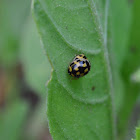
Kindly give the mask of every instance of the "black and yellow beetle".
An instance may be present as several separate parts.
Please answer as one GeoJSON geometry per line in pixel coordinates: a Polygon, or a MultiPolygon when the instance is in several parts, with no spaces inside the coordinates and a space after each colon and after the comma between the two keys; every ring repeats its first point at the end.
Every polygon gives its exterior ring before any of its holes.
{"type": "Polygon", "coordinates": [[[83,54],[79,54],[81,55],[78,55],[74,58],[72,62],[69,66],[68,69],[68,73],[73,77],[79,78],[85,75],[90,71],[90,67],[91,67],[90,63],[87,59],[87,57],[83,54]]]}

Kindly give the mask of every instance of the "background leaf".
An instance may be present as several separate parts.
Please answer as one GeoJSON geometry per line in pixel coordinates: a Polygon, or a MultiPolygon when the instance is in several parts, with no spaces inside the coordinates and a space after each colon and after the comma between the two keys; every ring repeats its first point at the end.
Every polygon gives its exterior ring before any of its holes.
{"type": "Polygon", "coordinates": [[[13,67],[17,64],[18,60],[19,42],[23,24],[25,23],[27,17],[28,17],[30,9],[30,0],[23,0],[25,1],[19,0],[13,0],[10,4],[9,0],[2,0],[0,4],[0,19],[1,17],[0,24],[0,59],[0,63],[6,67],[13,67]]]}
{"type": "Polygon", "coordinates": [[[138,126],[136,129],[136,139],[131,139],[134,140],[139,140],[140,138],[140,128],[138,126]]]}
{"type": "Polygon", "coordinates": [[[21,42],[20,53],[19,57],[23,66],[23,70],[25,75],[25,80],[29,85],[30,87],[44,98],[46,95],[46,87],[45,85],[48,80],[49,80],[51,71],[51,67],[49,62],[45,55],[45,53],[43,49],[42,50],[41,45],[38,33],[36,27],[36,26],[32,18],[30,17],[24,28],[24,31],[22,35],[23,37],[21,38],[23,38],[21,42]]]}
{"type": "Polygon", "coordinates": [[[21,45],[20,49],[19,58],[21,62],[23,70],[25,81],[32,90],[38,95],[39,101],[39,102],[35,110],[32,114],[28,121],[30,123],[25,131],[26,135],[26,138],[24,139],[36,140],[41,139],[41,133],[45,131],[45,135],[46,134],[47,128],[46,110],[47,106],[46,99],[46,84],[50,77],[51,71],[51,67],[46,56],[45,56],[43,51],[44,51],[41,47],[40,39],[37,31],[36,26],[31,16],[30,16],[24,27],[24,31],[22,35],[22,39],[20,43],[21,45]]]}
{"type": "Polygon", "coordinates": [[[82,139],[86,138],[91,139],[103,139],[114,140],[114,133],[113,135],[114,127],[113,112],[112,108],[111,75],[108,57],[107,42],[107,14],[109,1],[79,1],[55,1],[35,0],[34,5],[34,14],[36,22],[38,26],[45,50],[50,60],[51,64],[54,69],[52,80],[48,87],[48,117],[50,126],[50,130],[54,139],[67,139],[72,138],[76,140],[80,137],[82,139]],[[91,63],[91,69],[90,73],[86,76],[82,78],[76,80],[72,80],[70,76],[68,75],[67,70],[69,64],[72,60],[75,54],[83,53],[87,56],[91,63]],[[86,111],[87,107],[92,108],[86,111]],[[101,131],[104,129],[105,133],[101,131]],[[105,14],[101,14],[105,12],[105,14]]]}
{"type": "Polygon", "coordinates": [[[131,80],[137,83],[140,83],[140,69],[136,70],[133,74],[132,73],[131,80]]]}
{"type": "Polygon", "coordinates": [[[7,105],[8,109],[4,113],[0,112],[0,139],[3,140],[17,140],[21,139],[21,134],[23,134],[19,132],[23,131],[23,129],[25,124],[28,111],[28,105],[22,101],[18,101],[16,102],[9,107],[7,105]]]}
{"type": "Polygon", "coordinates": [[[133,73],[140,67],[140,62],[136,60],[139,60],[140,52],[140,41],[139,39],[140,31],[137,29],[140,28],[140,21],[139,17],[140,7],[139,9],[140,1],[135,0],[133,4],[132,21],[133,21],[131,25],[129,37],[129,41],[127,45],[126,56],[124,60],[121,68],[121,72],[124,83],[124,99],[123,104],[118,115],[119,117],[119,131],[121,139],[124,140],[125,135],[128,125],[129,120],[131,113],[132,110],[139,96],[140,88],[139,83],[134,82],[131,78],[133,73]]]}
{"type": "Polygon", "coordinates": [[[111,0],[110,3],[110,9],[109,13],[110,17],[109,16],[110,24],[109,22],[108,27],[110,30],[110,36],[109,43],[111,44],[107,44],[110,46],[110,52],[112,52],[108,55],[110,55],[112,69],[113,77],[114,88],[115,96],[114,101],[115,99],[116,115],[117,115],[123,103],[124,99],[125,89],[124,88],[124,82],[121,73],[121,68],[126,55],[126,52],[128,48],[128,42],[130,34],[130,30],[132,19],[132,6],[133,6],[131,2],[127,0],[111,0]]]}

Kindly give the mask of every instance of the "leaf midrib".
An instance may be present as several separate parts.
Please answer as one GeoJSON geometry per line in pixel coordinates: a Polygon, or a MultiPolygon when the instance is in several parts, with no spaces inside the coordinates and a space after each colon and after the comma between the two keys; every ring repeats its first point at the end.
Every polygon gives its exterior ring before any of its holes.
{"type": "MultiPolygon", "coordinates": [[[[110,97],[111,103],[110,103],[112,107],[111,118],[113,119],[113,123],[112,125],[114,138],[116,137],[116,133],[115,128],[116,130],[115,123],[115,119],[114,106],[113,102],[114,103],[113,95],[111,94],[113,94],[112,75],[111,71],[111,67],[109,59],[109,55],[108,55],[109,53],[107,45],[107,39],[108,35],[107,37],[108,25],[107,27],[108,23],[108,14],[109,4],[109,0],[106,0],[105,11],[105,16],[104,31],[104,36],[103,38],[101,32],[103,32],[103,29],[101,28],[99,29],[98,27],[102,27],[100,21],[99,17],[98,19],[99,16],[97,16],[98,14],[97,15],[92,12],[92,6],[91,6],[89,1],[91,1],[93,4],[94,6],[94,4],[93,0],[87,0],[89,4],[90,10],[92,14],[93,17],[93,15],[95,16],[97,21],[99,25],[99,26],[96,25],[96,23],[94,24],[97,26],[98,32],[98,33],[100,36],[100,37],[104,39],[104,44],[100,45],[103,47],[104,53],[104,57],[106,61],[106,63],[104,60],[108,73],[108,74],[107,78],[108,76],[107,80],[109,77],[110,93],[110,97]]],[[[95,5],[94,8],[96,12],[97,13],[98,13],[95,5]]]]}

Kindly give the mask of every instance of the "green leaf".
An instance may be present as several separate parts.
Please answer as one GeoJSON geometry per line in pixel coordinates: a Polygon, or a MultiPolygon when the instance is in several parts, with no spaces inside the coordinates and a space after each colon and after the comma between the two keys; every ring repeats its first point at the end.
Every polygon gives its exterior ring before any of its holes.
{"type": "Polygon", "coordinates": [[[41,47],[40,39],[34,22],[31,17],[30,17],[25,27],[24,26],[23,38],[21,42],[20,54],[19,56],[22,63],[26,82],[30,85],[30,87],[44,98],[45,96],[46,98],[46,87],[45,85],[48,80],[49,80],[51,73],[51,68],[50,64],[48,60],[45,56],[42,48],[41,47]]]}
{"type": "Polygon", "coordinates": [[[128,43],[130,32],[130,28],[132,17],[132,4],[130,3],[126,0],[111,0],[110,3],[110,10],[109,12],[110,16],[109,18],[111,23],[108,26],[109,29],[110,27],[110,45],[111,53],[110,53],[112,69],[114,86],[115,98],[114,97],[116,109],[116,113],[118,113],[123,103],[124,97],[124,82],[122,79],[122,75],[120,75],[121,68],[123,64],[126,55],[126,51],[128,48],[128,43]]]}
{"type": "Polygon", "coordinates": [[[47,58],[44,54],[44,50],[41,47],[40,39],[37,31],[36,26],[31,16],[30,15],[29,19],[24,28],[23,37],[21,43],[20,51],[19,56],[22,63],[22,67],[24,72],[24,76],[25,80],[30,87],[38,94],[40,101],[39,99],[39,103],[35,110],[33,115],[31,116],[29,124],[27,129],[26,130],[27,135],[28,139],[38,140],[39,139],[41,134],[42,134],[43,129],[46,129],[47,124],[46,113],[46,84],[50,77],[51,73],[51,67],[49,62],[47,58]]]}
{"type": "Polygon", "coordinates": [[[52,77],[52,81],[48,84],[48,95],[49,93],[48,100],[48,115],[51,133],[53,134],[53,138],[59,140],[59,139],[63,140],[72,138],[76,140],[77,139],[86,139],[86,138],[90,140],[94,139],[98,140],[99,139],[111,139],[112,134],[108,134],[109,130],[111,133],[111,129],[109,117],[109,113],[107,108],[109,108],[108,101],[109,100],[107,100],[102,103],[98,103],[94,105],[90,104],[86,104],[82,102],[78,102],[78,101],[72,98],[72,97],[66,90],[62,85],[60,85],[56,79],[56,75],[54,71],[52,77]],[[55,88],[56,90],[53,89],[55,88]]]}
{"type": "Polygon", "coordinates": [[[139,9],[140,1],[135,0],[137,1],[134,1],[133,10],[132,15],[133,15],[130,33],[129,38],[129,40],[126,52],[126,57],[123,63],[121,70],[122,77],[125,84],[124,85],[125,89],[124,90],[125,94],[124,95],[124,100],[122,108],[120,109],[119,118],[119,133],[122,138],[122,140],[124,140],[124,135],[128,127],[129,117],[130,119],[131,112],[133,108],[136,103],[137,99],[139,96],[140,88],[139,83],[134,82],[131,77],[132,77],[132,75],[140,66],[139,58],[140,54],[140,39],[139,41],[140,31],[138,30],[140,27],[140,21],[139,17],[140,7],[139,9]]]}
{"type": "Polygon", "coordinates": [[[110,17],[111,23],[112,23],[110,27],[112,31],[112,49],[115,60],[114,58],[114,64],[116,69],[120,70],[124,60],[126,56],[126,51],[128,48],[128,44],[130,32],[130,28],[132,20],[132,4],[128,2],[130,1],[124,0],[112,0],[110,6],[110,17]],[[119,10],[118,8],[119,5],[119,10]]]}
{"type": "Polygon", "coordinates": [[[15,102],[9,106],[8,105],[5,112],[0,112],[0,139],[3,140],[18,140],[20,139],[23,132],[23,130],[26,119],[28,111],[28,105],[22,101],[17,101],[15,102]]]}
{"type": "Polygon", "coordinates": [[[29,16],[30,10],[30,5],[31,1],[29,0],[13,0],[12,2],[9,0],[1,0],[0,3],[0,63],[7,67],[12,67],[16,65],[17,65],[18,60],[19,42],[21,36],[22,27],[24,24],[26,20],[27,16],[29,16]]]}
{"type": "Polygon", "coordinates": [[[46,51],[54,71],[52,75],[52,79],[48,87],[48,116],[50,128],[51,133],[54,139],[71,139],[75,140],[80,139],[101,139],[114,140],[114,123],[112,101],[112,87],[111,74],[108,56],[107,39],[107,17],[109,2],[108,0],[106,2],[102,1],[85,1],[75,0],[71,1],[67,0],[62,1],[56,0],[55,1],[49,0],[34,0],[34,15],[41,37],[45,51],[46,51]],[[75,55],[83,53],[87,56],[91,63],[91,70],[89,74],[84,77],[74,80],[68,75],[67,70],[69,64],[72,60],[75,55]]]}

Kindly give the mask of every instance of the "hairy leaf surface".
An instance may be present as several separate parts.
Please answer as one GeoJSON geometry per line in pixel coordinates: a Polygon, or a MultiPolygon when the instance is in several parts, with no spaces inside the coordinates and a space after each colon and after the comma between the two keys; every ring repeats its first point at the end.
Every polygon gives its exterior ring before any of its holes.
{"type": "Polygon", "coordinates": [[[40,33],[44,48],[50,60],[53,70],[52,79],[48,86],[48,111],[47,111],[51,133],[54,139],[71,139],[75,140],[80,139],[89,139],[103,140],[101,139],[114,140],[113,131],[114,131],[113,124],[112,93],[112,88],[111,75],[109,61],[108,57],[107,38],[107,20],[109,1],[105,1],[79,0],[75,1],[63,0],[62,1],[56,0],[34,0],[34,15],[36,23],[40,33]],[[84,77],[75,80],[70,77],[67,72],[68,66],[73,59],[75,55],[80,53],[84,53],[90,61],[91,65],[91,71],[84,77]],[[103,133],[102,129],[106,130],[103,133]]]}

